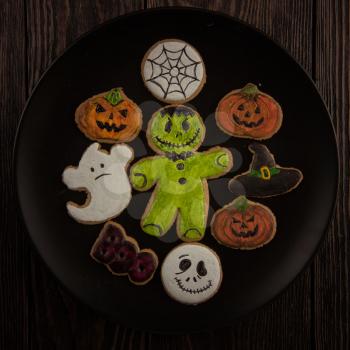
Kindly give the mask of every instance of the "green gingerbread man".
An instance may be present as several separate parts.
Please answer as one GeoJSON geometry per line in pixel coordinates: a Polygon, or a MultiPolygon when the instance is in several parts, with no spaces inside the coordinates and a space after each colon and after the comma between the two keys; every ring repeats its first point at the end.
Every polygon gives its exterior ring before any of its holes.
{"type": "Polygon", "coordinates": [[[154,113],[148,125],[147,132],[147,137],[150,147],[159,155],[144,158],[133,165],[130,171],[130,180],[134,188],[140,191],[147,191],[156,184],[155,189],[148,204],[141,220],[141,227],[148,234],[159,237],[165,234],[177,218],[177,234],[183,241],[196,241],[201,239],[205,232],[208,212],[209,198],[207,180],[221,176],[229,171],[232,166],[232,155],[227,149],[220,147],[215,147],[203,152],[195,152],[202,143],[205,135],[205,126],[199,114],[191,108],[181,105],[172,105],[162,108],[154,113]]]}

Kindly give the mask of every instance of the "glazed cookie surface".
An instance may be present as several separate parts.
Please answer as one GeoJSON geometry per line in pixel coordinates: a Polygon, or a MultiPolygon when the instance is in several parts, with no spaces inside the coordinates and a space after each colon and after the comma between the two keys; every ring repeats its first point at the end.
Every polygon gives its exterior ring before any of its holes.
{"type": "Polygon", "coordinates": [[[302,172],[298,169],[289,167],[287,168],[277,165],[273,155],[265,145],[258,143],[249,144],[249,149],[253,154],[253,158],[248,171],[234,177],[229,183],[229,188],[232,193],[237,194],[241,191],[248,197],[256,197],[261,198],[279,195],[289,192],[299,185],[303,178],[302,172]]]}
{"type": "Polygon", "coordinates": [[[181,303],[195,305],[206,301],[211,298],[216,294],[220,287],[223,277],[220,260],[218,256],[213,250],[202,244],[196,243],[186,243],[178,246],[171,250],[164,260],[161,269],[161,277],[164,288],[168,295],[175,300],[181,303]]]}
{"type": "Polygon", "coordinates": [[[90,98],[80,104],[75,113],[75,120],[80,130],[89,138],[100,142],[111,143],[115,143],[128,142],[136,138],[142,126],[142,113],[139,107],[125,95],[122,88],[114,88],[107,92],[104,92],[90,98]]]}
{"type": "Polygon", "coordinates": [[[73,202],[68,202],[66,206],[70,216],[80,223],[89,224],[97,224],[108,220],[117,216],[126,208],[130,201],[131,197],[131,188],[126,170],[129,163],[133,158],[133,151],[129,146],[123,145],[115,145],[111,148],[110,153],[101,149],[99,143],[93,143],[85,150],[77,167],[69,166],[63,172],[62,179],[68,188],[72,190],[87,192],[87,198],[85,204],[79,205],[73,202]]]}
{"type": "Polygon", "coordinates": [[[270,209],[262,204],[250,201],[245,196],[240,196],[230,203],[217,211],[214,215],[211,222],[211,232],[215,239],[220,243],[228,247],[236,249],[246,249],[248,250],[258,248],[268,243],[274,238],[276,231],[276,220],[274,215],[270,209]]]}
{"type": "Polygon", "coordinates": [[[273,136],[281,127],[283,116],[282,110],[279,104],[270,96],[260,91],[256,85],[249,83],[244,88],[232,91],[222,98],[217,107],[215,117],[219,128],[224,132],[235,137],[250,138],[259,140],[263,139],[267,139],[273,136]]]}
{"type": "Polygon", "coordinates": [[[228,172],[232,166],[232,155],[226,148],[215,147],[203,152],[196,152],[204,139],[205,127],[199,114],[190,108],[182,105],[171,105],[163,108],[154,113],[148,125],[147,136],[150,147],[159,154],[155,156],[143,158],[133,165],[130,171],[130,179],[134,188],[140,191],[146,191],[156,185],[155,189],[147,206],[141,221],[141,227],[147,233],[158,237],[163,236],[177,219],[177,233],[180,239],[187,241],[196,241],[201,239],[205,232],[209,201],[207,179],[216,178],[228,172]]]}
{"type": "Polygon", "coordinates": [[[152,94],[158,99],[167,103],[184,103],[194,98],[201,90],[206,80],[206,76],[204,63],[200,55],[196,49],[189,44],[181,40],[175,39],[166,39],[156,43],[148,50],[143,59],[141,66],[141,73],[145,85],[152,94]]]}
{"type": "Polygon", "coordinates": [[[150,249],[144,249],[140,250],[139,246],[136,240],[126,234],[125,230],[121,225],[111,221],[110,221],[105,224],[93,246],[90,253],[91,257],[98,262],[105,265],[114,275],[122,276],[123,275],[128,275],[130,281],[137,285],[143,285],[150,281],[153,277],[158,265],[158,259],[156,254],[150,249]]]}

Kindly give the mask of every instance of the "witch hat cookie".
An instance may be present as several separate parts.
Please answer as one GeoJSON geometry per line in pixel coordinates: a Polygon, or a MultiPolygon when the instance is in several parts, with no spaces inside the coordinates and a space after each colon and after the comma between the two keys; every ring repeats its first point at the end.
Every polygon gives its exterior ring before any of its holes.
{"type": "Polygon", "coordinates": [[[302,172],[300,170],[293,168],[285,168],[278,165],[276,163],[273,155],[265,145],[258,143],[254,143],[249,146],[249,150],[254,154],[252,162],[248,171],[233,178],[229,183],[229,190],[236,194],[241,194],[243,188],[244,190],[244,194],[248,197],[261,197],[259,198],[274,196],[282,194],[291,191],[299,185],[303,178],[302,172]]]}

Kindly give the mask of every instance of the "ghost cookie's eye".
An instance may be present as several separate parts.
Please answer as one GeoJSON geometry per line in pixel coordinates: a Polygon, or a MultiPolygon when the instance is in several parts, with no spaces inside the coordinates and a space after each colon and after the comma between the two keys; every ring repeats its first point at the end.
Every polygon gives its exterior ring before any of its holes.
{"type": "Polygon", "coordinates": [[[186,120],[185,119],[182,123],[182,128],[184,131],[188,131],[190,127],[190,125],[188,121],[186,120]]]}
{"type": "Polygon", "coordinates": [[[94,172],[95,169],[92,167],[90,169],[91,172],[94,172]]]}
{"type": "Polygon", "coordinates": [[[104,164],[102,162],[100,165],[101,168],[104,168],[104,164]]]}
{"type": "Polygon", "coordinates": [[[100,113],[105,112],[104,106],[103,108],[100,104],[97,103],[96,106],[96,110],[95,108],[96,112],[96,113],[100,113]]]}
{"type": "Polygon", "coordinates": [[[188,259],[183,259],[181,262],[180,260],[179,267],[182,272],[184,272],[190,268],[191,266],[191,261],[188,259]]]}
{"type": "Polygon", "coordinates": [[[164,132],[170,133],[172,127],[172,123],[170,119],[169,119],[166,124],[164,130],[166,131],[164,132]]]}

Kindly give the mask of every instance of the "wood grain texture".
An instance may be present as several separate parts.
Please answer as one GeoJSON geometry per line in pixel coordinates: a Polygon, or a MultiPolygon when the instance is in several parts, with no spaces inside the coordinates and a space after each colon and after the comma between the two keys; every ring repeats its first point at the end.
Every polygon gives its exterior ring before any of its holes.
{"type": "Polygon", "coordinates": [[[306,0],[302,1],[278,0],[114,0],[13,0],[1,2],[0,41],[0,84],[2,95],[0,102],[1,191],[0,280],[0,349],[102,349],[141,350],[264,349],[350,349],[350,321],[349,238],[348,233],[350,212],[349,201],[349,147],[350,83],[349,64],[350,12],[348,0],[306,0]],[[149,7],[162,6],[196,6],[224,12],[237,17],[262,30],[286,48],[308,72],[312,74],[331,112],[338,140],[341,167],[340,172],[340,194],[334,222],[312,266],[302,273],[290,287],[272,303],[233,326],[209,332],[177,336],[152,334],[128,329],[103,319],[76,300],[59,284],[30,246],[29,240],[18,216],[10,164],[16,126],[25,101],[43,72],[56,57],[79,36],[101,22],[130,11],[142,8],[145,4],[149,7]]]}
{"type": "MultiPolygon", "coordinates": [[[[56,280],[48,270],[36,253],[32,252],[30,262],[29,280],[30,292],[30,300],[29,307],[30,321],[29,328],[31,349],[58,349],[109,349],[113,342],[121,342],[120,337],[124,337],[122,342],[129,342],[129,336],[125,334],[125,329],[110,323],[99,317],[71,296],[56,280]],[[116,334],[119,335],[115,341],[116,334]]],[[[27,59],[28,82],[27,93],[31,92],[41,75],[58,55],[78,37],[102,22],[131,11],[140,9],[144,6],[142,1],[94,0],[67,0],[63,1],[47,0],[27,0],[26,5],[27,59]]]]}
{"type": "Polygon", "coordinates": [[[28,330],[27,265],[29,251],[28,246],[28,239],[24,237],[22,227],[19,223],[17,212],[15,190],[13,181],[12,160],[12,153],[16,129],[26,96],[25,43],[24,37],[25,27],[23,0],[16,0],[1,3],[0,10],[1,19],[0,24],[0,89],[1,93],[0,104],[0,146],[1,152],[0,181],[0,245],[1,249],[0,258],[0,349],[8,349],[25,348],[28,344],[28,330]]]}
{"type": "MultiPolygon", "coordinates": [[[[248,319],[226,330],[215,331],[208,334],[192,335],[188,337],[188,341],[182,349],[262,349],[309,349],[312,345],[312,322],[311,318],[312,302],[311,268],[309,266],[281,296],[248,319]]],[[[227,13],[255,26],[263,31],[287,49],[310,74],[312,73],[313,1],[272,1],[266,0],[238,1],[187,1],[165,0],[148,0],[148,7],[165,6],[193,6],[206,8],[227,13]]],[[[157,338],[153,338],[152,343],[158,348],[157,338]]]]}
{"type": "Polygon", "coordinates": [[[350,81],[349,67],[350,59],[349,47],[350,37],[350,9],[348,0],[338,0],[332,1],[318,0],[315,7],[316,18],[315,53],[314,57],[315,63],[315,77],[317,85],[331,113],[338,142],[340,166],[340,181],[338,203],[335,214],[335,220],[315,261],[315,313],[314,317],[315,323],[315,344],[317,349],[350,349],[350,336],[349,332],[350,322],[350,280],[349,275],[350,255],[349,223],[350,213],[349,200],[350,196],[349,179],[349,151],[350,81]]]}

